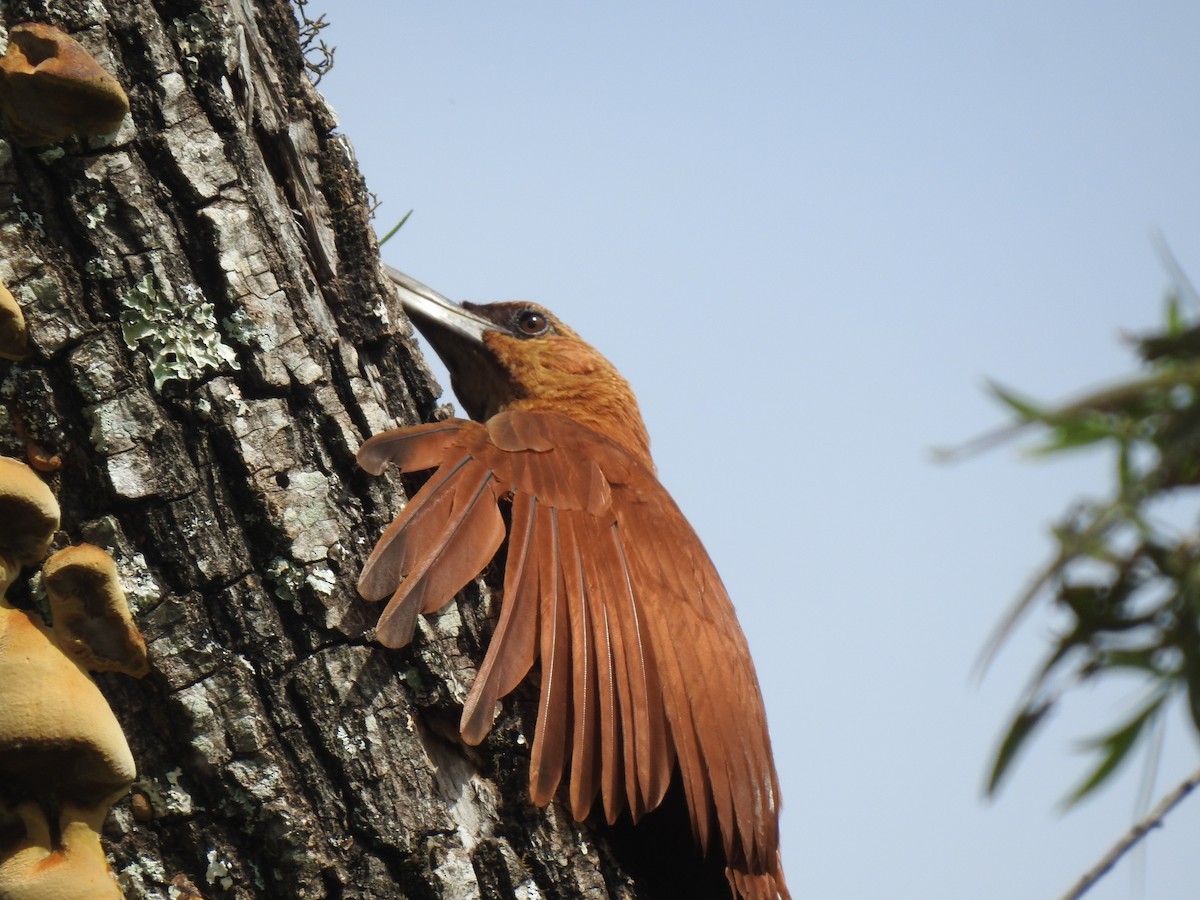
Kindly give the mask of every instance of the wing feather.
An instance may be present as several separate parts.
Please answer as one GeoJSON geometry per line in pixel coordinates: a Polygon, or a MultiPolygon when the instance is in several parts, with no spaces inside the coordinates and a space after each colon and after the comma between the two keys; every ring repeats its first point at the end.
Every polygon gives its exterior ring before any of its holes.
{"type": "Polygon", "coordinates": [[[632,740],[634,724],[621,635],[615,627],[620,611],[614,607],[620,600],[620,560],[614,556],[607,540],[609,525],[591,515],[580,515],[580,522],[585,535],[579,544],[587,550],[580,556],[581,576],[587,592],[586,609],[595,643],[596,687],[595,705],[599,723],[599,734],[593,733],[593,740],[598,740],[599,777],[606,818],[611,823],[618,817],[630,792],[622,789],[627,768],[632,771],[636,763],[632,740]]]}
{"type": "Polygon", "coordinates": [[[540,507],[535,522],[535,536],[538,566],[541,628],[540,633],[541,682],[539,707],[531,756],[530,777],[530,795],[535,805],[542,806],[551,800],[561,779],[567,753],[568,727],[570,644],[571,638],[560,553],[560,540],[557,508],[540,507]]]}
{"type": "Polygon", "coordinates": [[[600,714],[601,788],[606,820],[612,825],[621,814],[628,791],[623,794],[621,788],[625,766],[622,751],[629,756],[629,745],[623,746],[620,695],[628,696],[628,686],[617,686],[623,675],[623,667],[619,667],[616,660],[608,608],[602,603],[594,603],[591,609],[594,631],[597,636],[600,695],[600,714]]]}
{"type": "MultiPolygon", "coordinates": [[[[710,838],[711,822],[712,790],[699,740],[698,728],[688,696],[688,672],[676,649],[671,623],[662,617],[650,615],[647,622],[662,677],[667,724],[679,765],[693,828],[702,849],[707,850],[710,838]]],[[[692,690],[702,690],[703,686],[693,683],[692,690]]]]}
{"type": "Polygon", "coordinates": [[[450,517],[445,529],[445,539],[439,542],[433,554],[434,560],[424,577],[428,584],[422,588],[428,598],[421,606],[422,613],[434,612],[446,605],[453,596],[480,574],[494,556],[505,538],[505,523],[498,506],[494,473],[483,464],[475,461],[461,470],[451,504],[450,517]]]}
{"type": "Polygon", "coordinates": [[[532,551],[537,501],[530,493],[520,493],[513,498],[504,587],[499,619],[484,660],[465,704],[460,725],[461,734],[468,744],[478,745],[491,728],[495,705],[499,699],[513,690],[528,673],[537,657],[538,597],[539,582],[536,560],[532,551]]]}
{"type": "Polygon", "coordinates": [[[387,647],[403,647],[411,640],[418,612],[431,613],[443,607],[488,564],[505,537],[504,522],[497,506],[493,472],[477,460],[465,459],[454,464],[443,478],[440,471],[388,529],[367,562],[360,580],[360,593],[370,597],[389,577],[401,579],[376,626],[377,638],[387,647]]]}
{"type": "Polygon", "coordinates": [[[622,701],[622,724],[625,736],[626,794],[634,821],[659,804],[668,787],[675,758],[667,728],[658,667],[644,625],[638,594],[631,577],[618,523],[614,521],[607,530],[607,540],[616,564],[608,567],[617,581],[611,595],[616,646],[622,661],[620,684],[625,685],[625,695],[622,701]]]}
{"type": "Polygon", "coordinates": [[[589,608],[603,602],[590,596],[583,572],[583,555],[586,538],[586,524],[578,511],[563,511],[560,520],[563,576],[571,635],[572,680],[572,753],[570,787],[570,801],[573,815],[578,820],[584,819],[590,812],[600,785],[597,766],[597,750],[600,742],[596,638],[592,626],[589,608]]]}
{"type": "MultiPolygon", "coordinates": [[[[705,667],[724,657],[707,654],[707,665],[699,651],[706,648],[708,636],[696,629],[686,629],[686,624],[679,623],[684,626],[664,635],[676,657],[684,682],[682,686],[672,686],[677,695],[677,705],[687,704],[690,708],[690,720],[693,724],[699,756],[694,762],[702,767],[695,777],[706,781],[706,794],[714,805],[718,823],[724,827],[735,823],[733,794],[735,783],[728,756],[737,750],[731,745],[743,739],[734,722],[727,721],[732,710],[724,710],[724,717],[715,711],[710,691],[722,689],[713,683],[716,679],[705,677],[705,667]],[[730,733],[713,740],[713,730],[721,728],[730,729],[730,733]]],[[[721,827],[723,843],[727,852],[734,836],[731,828],[721,827]]]]}
{"type": "Polygon", "coordinates": [[[430,543],[442,533],[454,490],[446,488],[462,468],[471,461],[469,455],[461,454],[446,460],[424,486],[384,531],[364,566],[358,581],[358,591],[366,600],[375,601],[380,600],[392,594],[405,576],[413,570],[423,554],[430,552],[430,543]],[[424,537],[424,547],[420,540],[413,540],[414,533],[424,537]],[[426,528],[421,528],[422,519],[426,524],[426,528]]]}
{"type": "Polygon", "coordinates": [[[442,464],[445,448],[457,438],[464,424],[463,420],[451,420],[390,430],[371,437],[360,446],[356,458],[359,466],[374,475],[382,474],[388,463],[395,464],[401,471],[412,472],[433,468],[442,464]]]}
{"type": "Polygon", "coordinates": [[[641,520],[634,513],[646,497],[622,493],[614,500],[629,550],[629,563],[634,583],[653,585],[660,598],[650,615],[655,651],[664,670],[663,684],[670,720],[694,824],[703,841],[716,824],[728,860],[743,862],[752,873],[777,872],[778,783],[771,754],[762,698],[747,647],[732,604],[707,554],[677,507],[663,491],[657,502],[657,527],[640,530],[628,526],[641,520]],[[671,611],[667,617],[659,613],[663,607],[671,611]],[[621,504],[634,504],[628,512],[621,504]]]}

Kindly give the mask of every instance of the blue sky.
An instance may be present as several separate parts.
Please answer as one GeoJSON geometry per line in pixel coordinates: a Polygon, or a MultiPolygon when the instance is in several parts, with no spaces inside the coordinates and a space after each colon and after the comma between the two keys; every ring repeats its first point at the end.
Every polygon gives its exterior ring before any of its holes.
{"type": "MultiPolygon", "coordinates": [[[[983,774],[997,738],[1056,623],[1044,607],[1025,623],[980,685],[971,668],[991,629],[1051,548],[1047,527],[1076,497],[1106,492],[1108,459],[1093,453],[1054,463],[1029,461],[1017,445],[950,468],[931,464],[928,450],[986,431],[1004,415],[982,390],[985,377],[1050,400],[1129,372],[1133,358],[1119,337],[1156,324],[1169,279],[1153,242],[1160,232],[1192,277],[1200,281],[1200,56],[1200,5],[1189,3],[842,4],[662,2],[371,3],[311,0],[310,13],[327,12],[337,64],[321,84],[381,205],[375,227],[381,235],[411,207],[412,219],[384,249],[384,259],[457,300],[531,299],[551,308],[615,362],[638,391],[662,479],[703,537],[734,599],[758,665],[784,787],[784,862],[795,895],[821,898],[1058,897],[1131,824],[1140,766],[1096,799],[1063,816],[1058,803],[1085,770],[1077,742],[1128,712],[1139,693],[1134,683],[1078,695],[1026,754],[997,801],[982,800],[983,774]]],[[[1200,799],[1175,812],[1136,866],[1122,865],[1089,898],[1179,898],[1192,894],[1200,799]]],[[[1180,718],[1169,729],[1155,796],[1200,765],[1196,740],[1180,718]]]]}

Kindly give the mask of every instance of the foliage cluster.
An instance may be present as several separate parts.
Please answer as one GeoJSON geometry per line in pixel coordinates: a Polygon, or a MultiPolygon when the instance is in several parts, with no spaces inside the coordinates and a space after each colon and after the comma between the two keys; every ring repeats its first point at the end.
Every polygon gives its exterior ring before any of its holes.
{"type": "Polygon", "coordinates": [[[1018,427],[1039,427],[1046,437],[1036,452],[1054,454],[1102,444],[1115,450],[1115,485],[1109,498],[1079,502],[1053,529],[1058,549],[1052,562],[1036,576],[999,631],[993,650],[1028,606],[1048,593],[1067,622],[1037,671],[998,750],[991,772],[988,792],[995,792],[1020,750],[1068,691],[1082,684],[1122,674],[1138,675],[1145,686],[1132,712],[1088,742],[1095,755],[1091,769],[1067,800],[1074,804],[1104,783],[1146,738],[1172,698],[1183,695],[1198,735],[1200,731],[1200,538],[1195,530],[1172,525],[1178,503],[1186,506],[1190,523],[1200,522],[1200,312],[1185,316],[1180,296],[1196,299],[1182,287],[1168,301],[1165,325],[1158,332],[1133,340],[1142,365],[1136,376],[1062,407],[1046,408],[993,385],[996,396],[1017,415],[1018,427]],[[1173,514],[1169,518],[1162,513],[1168,500],[1173,514]]]}

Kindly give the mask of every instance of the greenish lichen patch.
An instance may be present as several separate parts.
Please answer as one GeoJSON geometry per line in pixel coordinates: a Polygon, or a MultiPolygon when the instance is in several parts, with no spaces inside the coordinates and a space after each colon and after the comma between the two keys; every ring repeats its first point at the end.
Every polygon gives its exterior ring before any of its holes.
{"type": "Polygon", "coordinates": [[[85,211],[85,225],[90,231],[102,227],[110,209],[107,204],[103,202],[98,202],[92,209],[85,211]]]}
{"type": "Polygon", "coordinates": [[[230,890],[233,886],[234,882],[231,876],[232,870],[230,863],[219,856],[216,850],[209,850],[207,854],[208,865],[205,874],[205,879],[209,885],[219,884],[225,890],[230,890]]]}
{"type": "Polygon", "coordinates": [[[238,308],[229,317],[222,320],[222,324],[232,340],[241,345],[248,348],[262,347],[264,349],[272,349],[264,343],[262,336],[252,320],[244,310],[238,308]]]}
{"type": "Polygon", "coordinates": [[[309,586],[315,591],[326,596],[331,595],[336,587],[337,581],[336,577],[332,570],[326,567],[317,567],[307,576],[306,581],[309,586]]]}
{"type": "Polygon", "coordinates": [[[145,856],[139,856],[132,863],[121,869],[116,877],[127,900],[165,900],[168,896],[174,900],[181,895],[173,890],[168,894],[161,889],[161,885],[166,885],[170,880],[161,861],[145,856]]]}
{"type": "Polygon", "coordinates": [[[125,343],[131,349],[140,349],[147,355],[155,390],[160,392],[168,381],[190,381],[210,371],[239,367],[234,350],[225,344],[219,331],[214,308],[196,285],[184,285],[176,296],[159,291],[149,274],[122,298],[121,327],[125,343]]]}
{"type": "Polygon", "coordinates": [[[305,573],[293,565],[290,561],[280,557],[275,557],[269,564],[265,572],[266,577],[272,584],[274,593],[277,598],[286,602],[294,602],[298,597],[301,589],[305,583],[305,573]]]}
{"type": "Polygon", "coordinates": [[[185,817],[193,815],[199,808],[190,793],[179,783],[183,774],[182,769],[176,768],[165,773],[166,784],[154,778],[144,777],[136,782],[134,787],[146,796],[152,807],[156,817],[185,817]]]}

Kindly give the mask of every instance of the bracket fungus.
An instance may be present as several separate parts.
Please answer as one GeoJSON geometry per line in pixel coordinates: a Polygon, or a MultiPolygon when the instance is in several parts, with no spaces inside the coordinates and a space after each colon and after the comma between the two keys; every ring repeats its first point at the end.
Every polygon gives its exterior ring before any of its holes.
{"type": "Polygon", "coordinates": [[[22,567],[39,562],[44,558],[59,524],[59,506],[49,487],[25,464],[7,457],[0,457],[0,594],[14,582],[22,567]]]}
{"type": "Polygon", "coordinates": [[[27,332],[25,320],[21,309],[14,297],[4,284],[0,282],[0,359],[18,360],[24,358],[28,352],[27,332]]]}
{"type": "MultiPolygon", "coordinates": [[[[0,595],[0,900],[99,900],[123,896],[100,843],[100,830],[110,807],[128,788],[135,776],[134,760],[121,728],[100,690],[75,659],[60,648],[107,632],[106,616],[137,635],[126,610],[112,609],[125,598],[115,583],[115,565],[105,552],[88,546],[61,551],[48,563],[47,590],[66,622],[71,622],[78,608],[100,611],[102,626],[97,633],[86,624],[71,623],[60,640],[36,615],[16,608],[0,595]]],[[[59,522],[58,506],[50,490],[26,465],[0,456],[0,574],[6,591],[24,565],[36,563],[44,556],[59,522]]],[[[106,637],[88,650],[95,657],[125,654],[124,644],[106,637]]],[[[141,649],[141,670],[145,667],[144,647],[139,635],[134,643],[141,649]]]]}
{"type": "Polygon", "coordinates": [[[100,829],[111,805],[124,794],[135,776],[135,763],[122,731],[99,689],[82,670],[59,650],[44,627],[24,611],[0,607],[0,825],[0,899],[15,900],[63,900],[122,896],[100,844],[100,829]]]}
{"type": "Polygon", "coordinates": [[[145,643],[133,622],[114,561],[106,551],[89,544],[81,544],[58,551],[42,567],[43,584],[49,598],[55,636],[60,648],[84,668],[93,671],[115,671],[141,678],[149,671],[145,643]]]}
{"type": "Polygon", "coordinates": [[[9,33],[8,50],[0,61],[0,107],[14,140],[22,146],[40,146],[59,142],[69,137],[104,134],[116,130],[129,110],[128,96],[116,79],[101,66],[81,44],[55,26],[30,22],[17,25],[9,33]]]}

